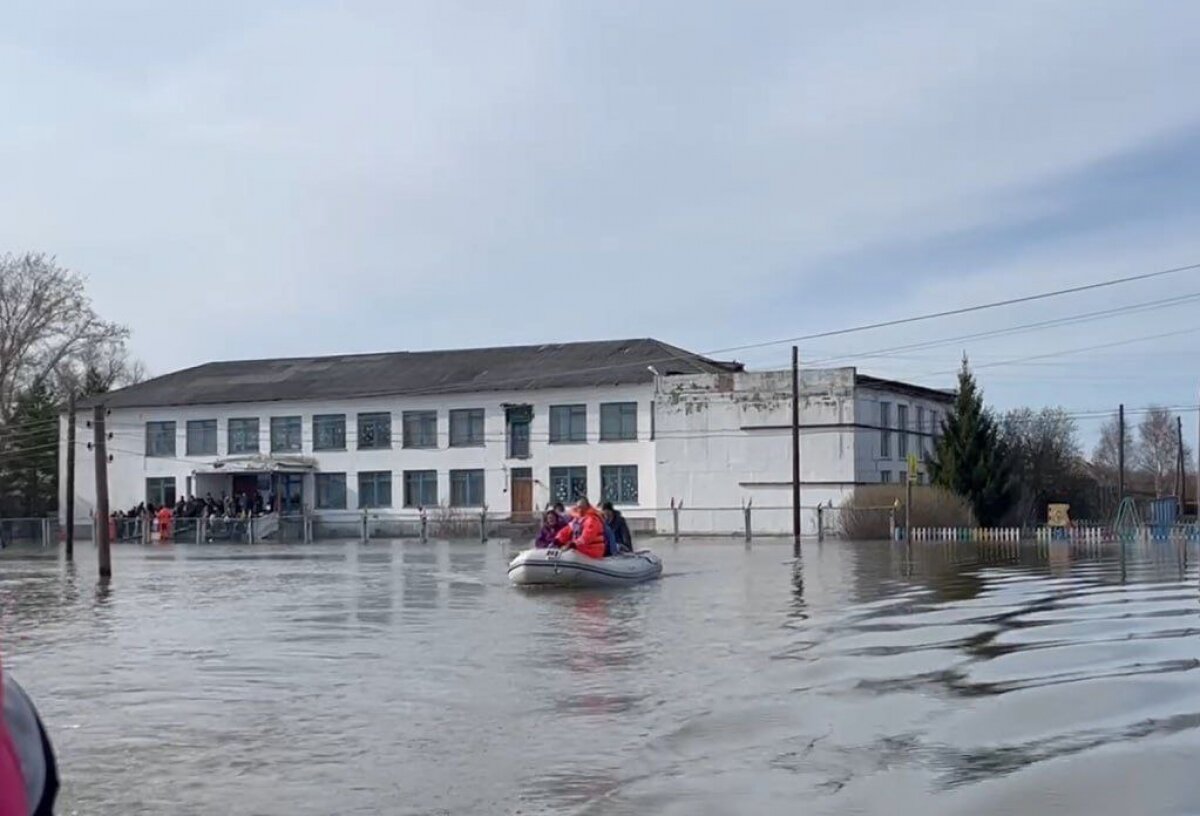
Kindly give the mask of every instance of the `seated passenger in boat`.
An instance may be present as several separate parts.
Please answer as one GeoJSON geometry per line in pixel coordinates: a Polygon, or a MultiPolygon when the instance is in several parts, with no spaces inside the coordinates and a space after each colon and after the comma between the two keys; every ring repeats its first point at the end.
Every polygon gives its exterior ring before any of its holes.
{"type": "Polygon", "coordinates": [[[547,510],[544,515],[543,520],[543,524],[536,539],[535,544],[535,548],[548,548],[554,546],[556,538],[559,532],[566,526],[566,523],[555,510],[547,510]]]}
{"type": "Polygon", "coordinates": [[[573,517],[570,523],[559,531],[556,537],[556,544],[565,549],[574,548],[584,555],[596,559],[605,558],[604,518],[585,498],[581,498],[574,509],[573,517]]]}
{"type": "Polygon", "coordinates": [[[611,529],[622,553],[629,553],[633,552],[631,532],[624,516],[614,508],[612,502],[606,501],[601,504],[601,512],[605,521],[611,529]]]}

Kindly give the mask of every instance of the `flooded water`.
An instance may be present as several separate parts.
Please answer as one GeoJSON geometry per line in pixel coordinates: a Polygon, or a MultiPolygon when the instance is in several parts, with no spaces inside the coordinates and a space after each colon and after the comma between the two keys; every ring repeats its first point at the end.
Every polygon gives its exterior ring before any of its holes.
{"type": "Polygon", "coordinates": [[[64,783],[61,813],[284,814],[1076,814],[1181,813],[1200,809],[1200,674],[1200,611],[1195,551],[1173,544],[1108,546],[811,544],[795,559],[789,545],[719,541],[655,543],[667,567],[662,581],[618,592],[519,591],[506,584],[507,543],[385,543],[277,547],[185,546],[117,549],[112,587],[98,590],[90,544],[71,566],[52,553],[9,551],[0,556],[2,643],[8,665],[36,698],[58,749],[64,783]]]}

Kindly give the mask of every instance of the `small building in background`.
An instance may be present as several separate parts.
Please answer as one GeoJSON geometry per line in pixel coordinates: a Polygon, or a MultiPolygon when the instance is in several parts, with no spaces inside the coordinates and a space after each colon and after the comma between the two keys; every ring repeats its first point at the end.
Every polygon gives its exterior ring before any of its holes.
{"type": "MultiPolygon", "coordinates": [[[[524,522],[555,501],[613,501],[638,527],[672,529],[671,504],[679,505],[682,532],[731,532],[743,529],[742,505],[752,502],[758,532],[790,532],[791,372],[747,372],[740,363],[714,360],[650,338],[478,349],[216,362],[159,377],[100,397],[108,412],[110,510],[129,510],[140,503],[171,504],[186,496],[241,496],[282,514],[415,513],[419,509],[476,514],[486,505],[490,515],[524,522]]],[[[952,398],[951,393],[862,376],[852,368],[801,371],[802,504],[838,503],[858,485],[905,479],[907,453],[926,454],[952,398]]],[[[77,414],[76,517],[88,519],[95,502],[94,461],[89,447],[91,404],[82,404],[77,414]]],[[[815,531],[815,516],[809,510],[803,523],[815,531]]],[[[60,448],[65,451],[67,431],[63,415],[60,448]]]]}

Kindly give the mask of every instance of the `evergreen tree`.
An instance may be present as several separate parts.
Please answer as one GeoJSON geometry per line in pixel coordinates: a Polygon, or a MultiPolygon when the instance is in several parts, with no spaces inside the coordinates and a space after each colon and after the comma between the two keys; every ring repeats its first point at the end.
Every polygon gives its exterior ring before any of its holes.
{"type": "Polygon", "coordinates": [[[934,454],[928,465],[931,481],[961,496],[970,503],[980,525],[996,524],[1011,506],[1012,496],[1009,455],[995,419],[985,406],[965,355],[959,375],[957,396],[953,410],[945,418],[934,454]]]}
{"type": "Polygon", "coordinates": [[[0,510],[5,516],[40,517],[53,513],[57,506],[57,476],[59,407],[55,397],[45,384],[37,384],[17,395],[11,420],[0,431],[0,483],[4,492],[0,497],[0,510]]]}

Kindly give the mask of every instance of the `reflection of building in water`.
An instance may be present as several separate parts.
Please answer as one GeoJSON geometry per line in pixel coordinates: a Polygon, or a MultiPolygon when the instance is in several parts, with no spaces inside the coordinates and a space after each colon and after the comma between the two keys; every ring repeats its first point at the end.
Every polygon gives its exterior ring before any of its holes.
{"type": "MultiPolygon", "coordinates": [[[[672,527],[671,502],[682,503],[681,531],[724,532],[743,529],[742,504],[753,502],[757,531],[790,531],[790,372],[746,372],[739,363],[717,361],[649,339],[530,346],[209,363],[153,379],[103,396],[110,413],[110,508],[129,508],[143,501],[169,503],[190,494],[263,496],[266,505],[290,512],[308,511],[332,519],[360,509],[399,510],[444,506],[472,516],[486,503],[491,515],[527,518],[554,501],[569,502],[582,495],[622,506],[633,527],[672,527]]],[[[857,484],[903,480],[908,455],[928,450],[950,398],[946,392],[858,375],[854,368],[801,372],[802,480],[805,506],[844,499],[857,484]]],[[[89,450],[77,449],[76,511],[85,518],[94,506],[94,467],[89,450]]],[[[87,439],[87,409],[78,414],[80,439],[87,439]]],[[[815,529],[815,515],[805,517],[805,529],[815,529]]]]}
{"type": "Polygon", "coordinates": [[[356,555],[356,596],[357,618],[360,623],[385,626],[391,623],[395,597],[393,582],[393,551],[388,547],[374,549],[358,548],[356,555]]]}

